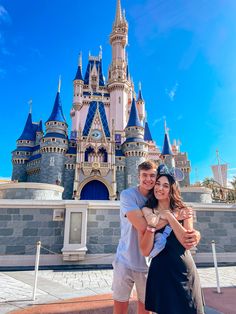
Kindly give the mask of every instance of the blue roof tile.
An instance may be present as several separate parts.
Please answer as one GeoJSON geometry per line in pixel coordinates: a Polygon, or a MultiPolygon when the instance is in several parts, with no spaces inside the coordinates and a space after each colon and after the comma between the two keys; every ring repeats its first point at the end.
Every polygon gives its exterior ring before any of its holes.
{"type": "Polygon", "coordinates": [[[136,106],[135,100],[134,97],[132,103],[131,107],[129,119],[127,124],[126,128],[129,127],[135,126],[140,127],[142,127],[142,125],[139,119],[138,112],[136,106]]]}
{"type": "Polygon", "coordinates": [[[53,108],[52,112],[47,122],[51,121],[55,121],[62,122],[66,123],[66,121],[63,113],[62,106],[60,98],[60,94],[61,93],[57,92],[53,108]]]}
{"type": "Polygon", "coordinates": [[[106,116],[104,105],[102,102],[92,101],[90,104],[89,109],[86,120],[83,132],[83,136],[88,136],[92,123],[94,116],[96,112],[97,107],[98,107],[102,123],[103,127],[106,137],[110,137],[110,133],[106,116]]]}
{"type": "Polygon", "coordinates": [[[102,61],[94,60],[89,60],[86,70],[86,71],[84,79],[84,83],[87,85],[89,85],[89,80],[90,72],[92,69],[95,63],[97,71],[98,71],[99,75],[99,86],[105,86],[104,77],[103,79],[102,65],[102,61]]]}
{"type": "Polygon", "coordinates": [[[153,141],[149,127],[147,122],[145,122],[144,138],[145,141],[153,141]]]}
{"type": "Polygon", "coordinates": [[[164,142],[162,152],[161,154],[164,155],[173,155],[173,154],[170,143],[168,134],[166,133],[165,132],[164,142]]]}
{"type": "Polygon", "coordinates": [[[144,139],[140,138],[133,137],[131,138],[126,139],[125,143],[130,142],[145,142],[144,139]]]}
{"type": "Polygon", "coordinates": [[[38,124],[37,130],[35,131],[39,132],[43,132],[42,121],[41,119],[38,124]]]}
{"type": "Polygon", "coordinates": [[[67,136],[63,134],[54,132],[50,132],[52,133],[48,133],[44,135],[44,138],[50,138],[48,137],[56,138],[60,138],[67,139],[67,136]]]}
{"type": "Polygon", "coordinates": [[[24,140],[35,141],[36,135],[36,131],[35,126],[32,122],[32,115],[33,114],[29,113],[27,119],[24,129],[21,135],[18,139],[18,141],[20,140],[24,140]]]}
{"type": "Polygon", "coordinates": [[[68,152],[67,150],[66,154],[76,154],[77,152],[77,148],[75,147],[69,147],[68,152]]]}
{"type": "Polygon", "coordinates": [[[13,152],[19,151],[32,152],[33,148],[31,147],[20,146],[16,148],[13,152]]]}
{"type": "Polygon", "coordinates": [[[120,157],[124,157],[125,156],[122,151],[123,150],[116,150],[115,152],[115,156],[120,157]]]}
{"type": "Polygon", "coordinates": [[[36,159],[40,159],[41,158],[41,154],[37,154],[32,156],[29,158],[29,161],[36,160],[36,159]]]}
{"type": "Polygon", "coordinates": [[[75,80],[82,80],[83,81],[82,73],[82,69],[80,65],[79,65],[77,70],[76,75],[74,79],[75,80]]]}

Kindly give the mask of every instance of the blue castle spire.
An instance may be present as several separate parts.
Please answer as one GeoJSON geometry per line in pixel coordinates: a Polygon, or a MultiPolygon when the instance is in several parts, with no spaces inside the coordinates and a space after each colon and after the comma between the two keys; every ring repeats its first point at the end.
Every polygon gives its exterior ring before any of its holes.
{"type": "Polygon", "coordinates": [[[52,112],[49,118],[46,122],[53,121],[63,122],[66,123],[66,120],[64,116],[61,102],[60,97],[60,91],[61,81],[59,78],[58,92],[57,92],[53,108],[52,112]]]}
{"type": "Polygon", "coordinates": [[[139,86],[138,99],[136,100],[141,101],[139,100],[143,101],[142,93],[141,88],[141,82],[139,82],[139,86]]]}
{"type": "Polygon", "coordinates": [[[129,127],[135,126],[142,127],[142,124],[141,124],[137,110],[136,103],[135,104],[135,100],[133,97],[132,106],[131,104],[131,109],[129,118],[126,128],[129,127]]]}
{"type": "Polygon", "coordinates": [[[172,149],[171,148],[170,139],[169,141],[168,131],[166,125],[166,120],[165,123],[165,131],[164,142],[162,152],[161,154],[164,156],[167,155],[173,155],[172,149]]]}
{"type": "Polygon", "coordinates": [[[25,140],[34,141],[35,139],[35,128],[33,127],[32,120],[32,116],[31,111],[28,115],[25,125],[24,129],[21,135],[18,139],[18,141],[21,140],[25,140]]]}
{"type": "Polygon", "coordinates": [[[83,82],[82,69],[82,53],[80,53],[79,58],[79,62],[78,67],[74,80],[82,80],[83,82]]]}
{"type": "Polygon", "coordinates": [[[144,138],[145,141],[153,141],[149,127],[147,122],[145,122],[144,138]]]}

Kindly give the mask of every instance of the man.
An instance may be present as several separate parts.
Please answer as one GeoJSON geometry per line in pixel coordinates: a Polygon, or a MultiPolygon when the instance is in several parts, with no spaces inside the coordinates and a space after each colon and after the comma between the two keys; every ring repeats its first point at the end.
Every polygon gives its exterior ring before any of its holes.
{"type": "MultiPolygon", "coordinates": [[[[113,314],[124,314],[128,313],[128,307],[130,295],[135,283],[138,299],[138,314],[148,314],[144,306],[145,296],[146,278],[148,270],[145,258],[140,253],[138,239],[138,232],[144,233],[147,228],[147,223],[142,213],[141,208],[145,205],[149,191],[155,186],[156,176],[157,165],[152,161],[145,161],[139,165],[138,170],[139,186],[122,191],[120,198],[120,211],[121,237],[117,249],[116,257],[113,266],[113,282],[112,287],[113,291],[114,307],[113,314]]],[[[186,234],[185,242],[188,249],[194,246],[199,242],[200,236],[199,232],[193,231],[186,234]]],[[[161,219],[157,229],[160,229],[166,225],[166,221],[162,220],[161,219]]],[[[185,211],[182,216],[178,218],[184,219],[189,215],[185,211]]]]}

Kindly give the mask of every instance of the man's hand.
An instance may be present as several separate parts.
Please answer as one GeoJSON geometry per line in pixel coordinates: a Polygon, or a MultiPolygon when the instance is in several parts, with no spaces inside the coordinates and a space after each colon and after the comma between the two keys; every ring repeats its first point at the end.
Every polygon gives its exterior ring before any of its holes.
{"type": "Polygon", "coordinates": [[[184,207],[182,208],[175,211],[174,210],[174,214],[177,220],[180,221],[194,217],[193,216],[193,209],[190,207],[184,207]]]}
{"type": "Polygon", "coordinates": [[[194,230],[187,230],[185,234],[184,235],[184,247],[189,250],[190,249],[193,247],[194,247],[199,243],[201,236],[199,231],[192,229],[194,230]]]}

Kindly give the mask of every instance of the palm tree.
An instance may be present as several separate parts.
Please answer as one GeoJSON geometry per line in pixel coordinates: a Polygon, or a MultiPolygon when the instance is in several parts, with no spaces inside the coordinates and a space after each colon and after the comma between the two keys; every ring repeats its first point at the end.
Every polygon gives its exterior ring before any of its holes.
{"type": "Polygon", "coordinates": [[[231,184],[234,190],[236,190],[236,176],[234,176],[232,181],[230,181],[231,184]]]}
{"type": "Polygon", "coordinates": [[[202,185],[208,188],[211,188],[212,189],[215,182],[213,178],[207,177],[202,181],[202,185]]]}

